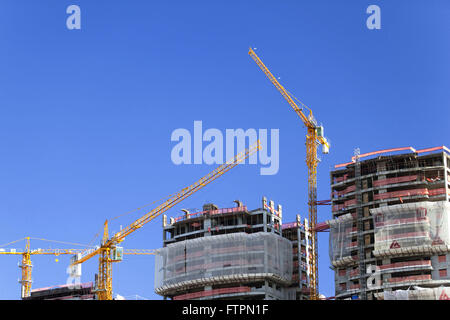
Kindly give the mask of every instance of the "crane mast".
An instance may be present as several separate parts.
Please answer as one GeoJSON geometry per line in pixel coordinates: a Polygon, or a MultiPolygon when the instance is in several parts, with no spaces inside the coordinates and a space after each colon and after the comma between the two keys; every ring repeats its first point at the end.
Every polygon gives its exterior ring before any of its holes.
{"type": "Polygon", "coordinates": [[[300,102],[301,107],[298,106],[284,87],[277,80],[256,54],[252,48],[249,48],[249,54],[256,63],[291,106],[300,118],[307,129],[306,142],[306,162],[308,170],[308,213],[310,224],[309,230],[311,235],[311,242],[310,240],[311,252],[309,262],[309,272],[310,299],[315,300],[319,299],[318,284],[318,257],[317,234],[315,227],[317,220],[317,166],[319,161],[317,154],[317,147],[320,143],[323,147],[323,153],[328,153],[329,149],[329,143],[323,135],[323,127],[317,125],[317,122],[314,117],[311,110],[307,106],[300,102]],[[309,109],[309,114],[307,117],[303,112],[303,108],[309,109]]]}
{"type": "Polygon", "coordinates": [[[25,250],[22,255],[22,263],[20,266],[21,270],[22,268],[21,282],[20,280],[21,286],[21,297],[27,297],[29,296],[31,292],[32,280],[31,273],[32,275],[32,265],[31,258],[30,239],[31,238],[27,237],[25,250]]]}
{"type": "Polygon", "coordinates": [[[311,244],[311,257],[309,260],[310,295],[310,300],[318,300],[319,296],[318,275],[318,237],[315,229],[317,220],[317,169],[318,161],[317,154],[316,131],[315,129],[308,127],[307,132],[306,144],[307,154],[306,159],[308,170],[308,207],[310,224],[311,244]]]}

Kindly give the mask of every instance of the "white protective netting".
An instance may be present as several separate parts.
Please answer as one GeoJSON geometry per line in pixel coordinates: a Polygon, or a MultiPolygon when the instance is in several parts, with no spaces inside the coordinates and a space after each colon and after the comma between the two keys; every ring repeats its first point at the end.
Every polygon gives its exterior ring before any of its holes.
{"type": "Polygon", "coordinates": [[[156,251],[155,258],[155,289],[164,286],[171,286],[181,282],[236,275],[271,273],[278,276],[286,281],[291,281],[292,275],[292,245],[290,241],[275,234],[261,232],[252,234],[236,233],[198,238],[174,243],[156,251]]]}
{"type": "Polygon", "coordinates": [[[351,257],[351,252],[357,246],[356,242],[351,240],[356,234],[356,227],[354,227],[355,221],[351,214],[345,214],[335,219],[329,220],[330,227],[329,248],[330,261],[335,261],[351,257]]]}
{"type": "Polygon", "coordinates": [[[395,249],[408,247],[421,246],[449,245],[449,226],[448,213],[450,209],[450,203],[443,201],[437,202],[422,202],[402,204],[370,209],[374,221],[375,241],[374,251],[395,249]]]}
{"type": "Polygon", "coordinates": [[[384,291],[383,295],[385,300],[450,300],[450,288],[441,286],[437,288],[423,288],[415,286],[413,290],[402,290],[388,291],[384,291]]]}

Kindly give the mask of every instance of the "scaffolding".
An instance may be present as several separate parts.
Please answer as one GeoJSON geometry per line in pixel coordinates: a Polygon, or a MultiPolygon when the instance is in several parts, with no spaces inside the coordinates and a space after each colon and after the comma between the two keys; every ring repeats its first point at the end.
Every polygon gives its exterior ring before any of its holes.
{"type": "Polygon", "coordinates": [[[292,242],[273,233],[260,233],[248,234],[242,233],[237,233],[197,238],[171,244],[156,251],[155,260],[155,292],[165,291],[161,288],[177,287],[191,283],[214,283],[217,279],[218,283],[225,279],[232,281],[236,279],[245,280],[246,278],[250,280],[261,277],[269,276],[282,282],[288,283],[292,282],[292,242]]]}
{"type": "Polygon", "coordinates": [[[414,286],[413,289],[404,290],[386,291],[383,292],[383,299],[386,300],[450,300],[450,288],[441,286],[436,288],[425,288],[414,286]]]}
{"type": "Polygon", "coordinates": [[[355,188],[356,196],[355,194],[356,204],[357,232],[358,253],[360,278],[359,289],[361,290],[360,295],[360,299],[365,300],[367,299],[366,284],[366,276],[365,253],[364,238],[363,234],[364,230],[363,221],[362,196],[361,189],[362,189],[361,180],[361,164],[359,159],[360,157],[360,152],[359,148],[355,150],[355,162],[356,160],[355,169],[355,188]]]}
{"type": "Polygon", "coordinates": [[[401,204],[371,209],[374,221],[375,240],[374,249],[374,254],[381,251],[404,248],[422,246],[430,246],[449,245],[449,229],[448,212],[450,212],[450,204],[444,200],[437,202],[421,202],[401,204]]]}
{"type": "Polygon", "coordinates": [[[357,241],[352,241],[352,238],[356,236],[357,231],[357,227],[353,225],[355,225],[356,221],[353,215],[349,213],[341,216],[335,219],[329,221],[330,226],[329,249],[330,260],[334,266],[338,266],[342,262],[349,262],[358,260],[358,255],[351,256],[352,251],[355,251],[358,247],[357,241]]]}

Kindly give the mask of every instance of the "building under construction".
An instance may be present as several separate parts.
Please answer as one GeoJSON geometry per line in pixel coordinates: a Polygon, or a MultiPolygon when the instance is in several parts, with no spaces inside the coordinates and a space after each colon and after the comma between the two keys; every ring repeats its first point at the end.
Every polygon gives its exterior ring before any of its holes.
{"type": "Polygon", "coordinates": [[[239,201],[235,201],[237,206],[233,208],[219,208],[213,204],[205,204],[201,212],[190,213],[185,210],[183,216],[168,219],[163,215],[163,247],[155,254],[155,292],[167,299],[179,300],[236,299],[244,300],[267,299],[281,299],[286,300],[307,299],[309,293],[308,280],[308,257],[310,238],[307,228],[307,219],[301,222],[299,215],[296,222],[282,225],[282,205],[275,207],[274,202],[263,198],[262,207],[251,211],[239,201]]]}
{"type": "Polygon", "coordinates": [[[335,166],[336,170],[331,172],[332,220],[326,222],[330,227],[330,260],[335,273],[335,295],[337,299],[450,299],[450,230],[449,220],[450,206],[449,201],[450,151],[445,147],[416,150],[412,148],[400,148],[353,156],[352,162],[335,166]],[[386,156],[381,154],[400,150],[407,153],[386,156]]]}
{"type": "Polygon", "coordinates": [[[31,290],[30,296],[22,298],[24,300],[95,300],[95,295],[93,283],[91,282],[74,285],[62,285],[42,288],[31,290]]]}

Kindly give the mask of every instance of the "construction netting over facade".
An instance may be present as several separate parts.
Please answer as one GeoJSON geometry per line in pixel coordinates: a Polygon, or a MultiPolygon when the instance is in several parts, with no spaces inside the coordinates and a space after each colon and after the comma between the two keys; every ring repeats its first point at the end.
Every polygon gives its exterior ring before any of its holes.
{"type": "MultiPolygon", "coordinates": [[[[421,202],[400,204],[370,209],[373,218],[374,228],[374,254],[376,255],[387,250],[416,247],[445,246],[450,245],[450,229],[449,222],[450,204],[444,200],[437,202],[421,202]]],[[[329,248],[330,260],[336,267],[340,262],[347,263],[357,259],[357,255],[350,255],[358,248],[356,221],[350,213],[329,221],[330,227],[330,241],[329,248]]]]}
{"type": "Polygon", "coordinates": [[[329,249],[330,261],[334,264],[333,262],[344,259],[351,259],[351,252],[357,245],[356,241],[352,241],[352,239],[356,233],[356,227],[353,226],[355,221],[351,214],[346,214],[334,219],[329,221],[330,226],[329,249]]]}
{"type": "Polygon", "coordinates": [[[450,288],[441,286],[436,288],[423,288],[415,286],[414,285],[413,289],[409,290],[384,291],[384,300],[450,300],[450,288]]]}
{"type": "Polygon", "coordinates": [[[275,234],[261,232],[252,234],[238,233],[204,237],[174,243],[158,250],[155,255],[155,289],[175,285],[182,283],[200,281],[214,278],[218,279],[231,278],[235,275],[240,276],[270,274],[289,283],[292,278],[292,245],[290,241],[275,234]]]}
{"type": "Polygon", "coordinates": [[[449,245],[450,243],[448,212],[450,212],[450,204],[444,200],[437,202],[421,202],[401,204],[377,208],[370,210],[374,220],[375,242],[374,251],[387,250],[409,247],[424,246],[449,245]]]}

